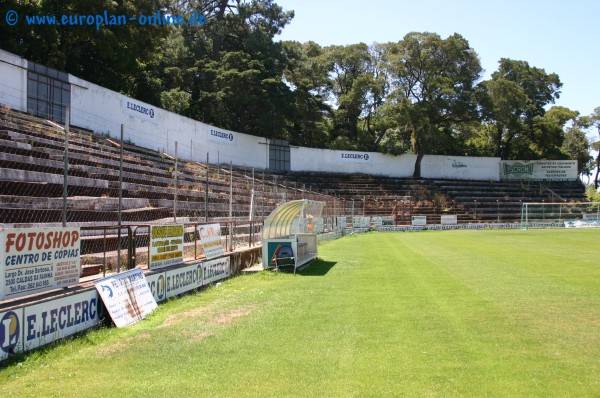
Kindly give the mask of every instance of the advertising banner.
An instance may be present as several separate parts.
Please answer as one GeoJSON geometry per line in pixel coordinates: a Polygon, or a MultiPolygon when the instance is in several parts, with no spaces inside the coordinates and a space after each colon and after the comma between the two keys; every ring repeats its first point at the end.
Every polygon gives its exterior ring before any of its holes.
{"type": "Polygon", "coordinates": [[[441,215],[441,224],[444,225],[456,225],[457,223],[457,215],[441,215]]]}
{"type": "Polygon", "coordinates": [[[230,264],[230,258],[228,257],[218,259],[209,261],[202,263],[203,273],[203,286],[213,282],[227,278],[231,275],[230,264]]]}
{"type": "Polygon", "coordinates": [[[372,217],[371,220],[375,227],[378,227],[383,225],[383,218],[381,217],[372,217]]]}
{"type": "Polygon", "coordinates": [[[156,109],[152,106],[129,98],[121,100],[121,105],[124,112],[128,115],[134,117],[143,121],[149,122],[153,124],[159,124],[158,115],[156,109]]]}
{"type": "Polygon", "coordinates": [[[164,271],[146,275],[146,279],[147,283],[156,302],[161,302],[167,299],[166,294],[166,289],[165,272],[164,271]]]}
{"type": "Polygon", "coordinates": [[[151,225],[150,238],[151,242],[150,247],[150,254],[149,269],[155,269],[182,263],[183,261],[184,237],[184,225],[173,224],[175,225],[151,225]]]}
{"type": "Polygon", "coordinates": [[[191,265],[164,271],[164,286],[166,298],[170,298],[194,289],[200,288],[203,284],[203,274],[202,276],[203,266],[202,262],[191,265]]]}
{"type": "Polygon", "coordinates": [[[373,154],[368,153],[364,152],[337,151],[336,150],[337,163],[354,163],[367,164],[373,163],[373,154]]]}
{"type": "Polygon", "coordinates": [[[576,181],[578,174],[577,161],[573,160],[553,160],[521,161],[518,160],[514,161],[500,161],[500,175],[502,180],[522,180],[545,181],[576,181]]]}
{"type": "Polygon", "coordinates": [[[357,216],[353,216],[353,228],[369,228],[370,226],[370,221],[371,221],[370,217],[357,216]]]}
{"type": "Polygon", "coordinates": [[[208,140],[215,143],[219,144],[232,145],[236,145],[235,133],[230,131],[223,131],[211,126],[208,131],[208,140]]]}
{"type": "Polygon", "coordinates": [[[380,225],[394,225],[395,219],[394,221],[394,216],[386,216],[382,217],[382,224],[380,225]]]}
{"type": "Polygon", "coordinates": [[[198,227],[200,239],[205,255],[207,259],[212,259],[224,255],[224,252],[222,244],[221,235],[220,224],[212,224],[208,225],[203,225],[198,227]]]}
{"type": "Polygon", "coordinates": [[[0,361],[8,358],[9,354],[23,352],[22,330],[23,308],[4,312],[0,312],[0,361]]]}
{"type": "Polygon", "coordinates": [[[144,318],[154,310],[157,306],[156,302],[144,275],[141,269],[136,268],[115,275],[100,279],[95,281],[94,284],[108,311],[113,321],[117,327],[124,327],[135,323],[144,318]]]}
{"type": "Polygon", "coordinates": [[[337,217],[337,224],[338,228],[343,229],[347,227],[347,219],[344,215],[343,217],[337,217]]]}
{"type": "Polygon", "coordinates": [[[0,231],[0,263],[2,268],[0,275],[1,288],[0,293],[0,300],[15,298],[78,284],[81,270],[80,253],[80,235],[79,228],[34,228],[32,229],[9,229],[0,231]]]}
{"type": "Polygon", "coordinates": [[[24,308],[24,314],[22,323],[24,343],[24,350],[27,351],[95,326],[99,324],[102,312],[97,291],[92,290],[45,302],[24,308]]]}
{"type": "Polygon", "coordinates": [[[565,220],[564,223],[564,227],[567,228],[600,228],[600,221],[598,220],[565,220]]]}
{"type": "Polygon", "coordinates": [[[425,216],[412,216],[412,225],[417,226],[423,226],[427,225],[427,217],[425,216]]]}

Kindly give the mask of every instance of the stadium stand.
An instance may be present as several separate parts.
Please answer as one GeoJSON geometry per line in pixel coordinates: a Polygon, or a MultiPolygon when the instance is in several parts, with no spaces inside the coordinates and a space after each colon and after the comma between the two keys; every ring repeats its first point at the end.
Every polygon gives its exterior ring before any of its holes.
{"type": "MultiPolygon", "coordinates": [[[[456,214],[459,223],[500,221],[505,222],[519,222],[522,202],[584,201],[584,190],[581,182],[527,183],[516,181],[476,181],[397,178],[359,174],[329,174],[256,170],[230,165],[216,165],[177,160],[171,155],[124,143],[123,158],[121,217],[124,223],[172,222],[176,216],[178,222],[235,222],[242,237],[254,233],[248,220],[260,221],[280,204],[286,201],[304,198],[327,202],[322,217],[332,219],[337,216],[394,216],[397,224],[410,224],[411,215],[426,215],[429,223],[439,223],[442,214],[456,214]]],[[[0,111],[0,219],[3,226],[60,225],[62,218],[65,133],[60,126],[39,118],[3,107],[0,111]]],[[[94,227],[113,225],[118,221],[120,145],[112,139],[78,128],[71,128],[68,152],[68,178],[67,221],[71,226],[94,227]]],[[[110,236],[109,247],[117,247],[116,236],[110,236]]]]}

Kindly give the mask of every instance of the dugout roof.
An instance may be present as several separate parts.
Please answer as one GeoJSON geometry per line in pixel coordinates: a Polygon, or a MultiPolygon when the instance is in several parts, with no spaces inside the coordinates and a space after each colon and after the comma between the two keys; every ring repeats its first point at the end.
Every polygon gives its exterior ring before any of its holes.
{"type": "Polygon", "coordinates": [[[322,210],[326,202],[315,201],[303,199],[287,202],[276,208],[267,218],[264,222],[263,233],[263,239],[270,239],[286,237],[290,236],[294,221],[300,219],[317,218],[321,216],[322,210]]]}

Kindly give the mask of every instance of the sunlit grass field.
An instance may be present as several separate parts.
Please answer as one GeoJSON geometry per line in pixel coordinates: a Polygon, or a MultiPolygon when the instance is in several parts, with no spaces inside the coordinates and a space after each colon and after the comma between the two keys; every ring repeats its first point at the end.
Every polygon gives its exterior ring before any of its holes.
{"type": "Polygon", "coordinates": [[[600,396],[600,230],[432,231],[405,233],[371,233],[351,236],[320,246],[320,260],[298,274],[268,272],[234,278],[200,293],[188,295],[161,305],[149,318],[127,329],[105,328],[28,355],[0,369],[0,391],[4,397],[238,397],[249,396],[272,397],[380,397],[384,396],[439,397],[585,397],[600,396]]]}

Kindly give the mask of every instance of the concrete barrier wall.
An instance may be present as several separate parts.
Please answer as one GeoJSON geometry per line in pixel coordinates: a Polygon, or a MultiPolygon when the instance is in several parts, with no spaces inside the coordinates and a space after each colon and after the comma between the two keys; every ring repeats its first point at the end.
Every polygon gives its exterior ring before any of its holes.
{"type": "Polygon", "coordinates": [[[413,176],[416,155],[406,155],[396,156],[372,152],[363,152],[320,149],[300,147],[292,147],[290,151],[291,159],[291,171],[338,173],[361,173],[375,175],[388,176],[400,178],[413,176]]]}
{"type": "MultiPolygon", "coordinates": [[[[397,156],[371,152],[343,151],[297,147],[291,149],[291,171],[323,172],[328,173],[360,173],[401,178],[413,176],[416,155],[408,154],[397,156]]],[[[421,162],[421,177],[432,179],[489,180],[499,181],[499,168],[500,158],[425,155],[421,162]]]]}
{"type": "Polygon", "coordinates": [[[26,97],[27,89],[27,60],[7,52],[0,50],[0,104],[7,106],[14,110],[25,112],[27,111],[27,101],[26,97]]]}
{"type": "Polygon", "coordinates": [[[167,153],[173,155],[175,151],[175,142],[177,142],[177,154],[181,158],[205,162],[208,154],[211,163],[233,163],[240,166],[268,168],[268,148],[265,138],[248,135],[219,128],[187,118],[128,97],[70,75],[69,79],[72,86],[71,98],[72,106],[71,124],[92,130],[99,134],[106,134],[113,138],[120,137],[120,125],[124,124],[124,139],[142,147],[167,153]]]}
{"type": "Polygon", "coordinates": [[[421,174],[422,178],[439,179],[470,180],[488,180],[499,181],[499,170],[500,158],[484,157],[441,156],[439,155],[427,155],[423,157],[421,165],[421,174]]]}

